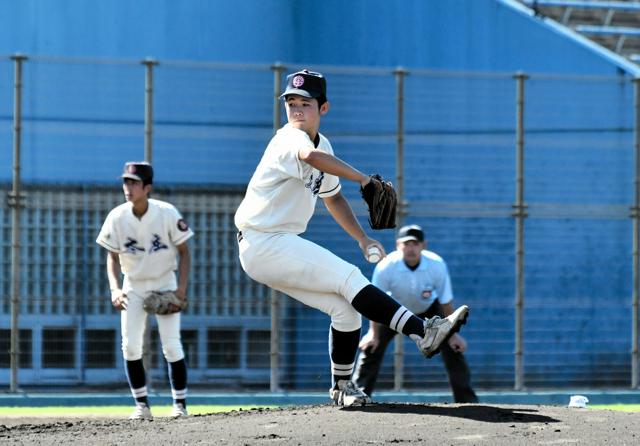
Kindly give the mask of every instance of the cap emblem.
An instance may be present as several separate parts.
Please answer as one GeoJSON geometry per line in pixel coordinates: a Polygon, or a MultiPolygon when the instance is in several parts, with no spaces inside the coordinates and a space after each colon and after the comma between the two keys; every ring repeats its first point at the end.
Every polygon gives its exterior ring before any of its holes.
{"type": "Polygon", "coordinates": [[[292,85],[297,88],[298,88],[304,84],[304,77],[300,75],[296,76],[295,76],[292,81],[292,85]]]}

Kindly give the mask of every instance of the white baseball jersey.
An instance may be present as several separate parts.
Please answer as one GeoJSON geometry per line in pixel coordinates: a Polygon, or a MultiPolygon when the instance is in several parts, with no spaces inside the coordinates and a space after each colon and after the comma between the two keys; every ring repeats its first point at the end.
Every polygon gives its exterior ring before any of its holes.
{"type": "MultiPolygon", "coordinates": [[[[247,187],[246,194],[235,215],[235,224],[241,230],[251,229],[267,233],[285,232],[299,234],[305,232],[308,222],[313,214],[318,196],[325,198],[337,194],[341,187],[338,177],[321,172],[298,158],[299,149],[315,146],[307,133],[286,123],[271,140],[247,187]]],[[[319,134],[319,143],[317,148],[333,156],[333,150],[329,142],[323,135],[319,134]]]]}
{"type": "Polygon", "coordinates": [[[405,263],[401,251],[397,250],[391,253],[376,265],[372,278],[373,284],[390,295],[400,303],[415,314],[420,314],[424,312],[433,304],[436,299],[442,304],[450,303],[453,298],[451,282],[445,261],[435,253],[427,250],[422,251],[419,266],[414,270],[409,269],[405,263]]]}
{"type": "Polygon", "coordinates": [[[176,276],[172,273],[177,269],[177,251],[176,247],[191,238],[194,234],[173,205],[159,200],[148,199],[149,206],[147,211],[140,219],[133,214],[133,206],[131,202],[124,203],[113,209],[108,215],[97,238],[96,242],[108,250],[119,254],[121,268],[123,273],[129,281],[135,281],[161,279],[166,276],[176,276]]]}

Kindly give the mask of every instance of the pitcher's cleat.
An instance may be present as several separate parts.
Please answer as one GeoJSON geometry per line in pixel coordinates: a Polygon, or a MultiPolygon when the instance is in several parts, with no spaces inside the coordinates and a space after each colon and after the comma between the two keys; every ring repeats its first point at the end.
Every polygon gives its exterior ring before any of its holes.
{"type": "Polygon", "coordinates": [[[422,338],[417,335],[410,335],[410,338],[415,341],[418,348],[426,358],[430,358],[439,352],[441,345],[445,342],[455,333],[459,331],[462,325],[466,323],[469,311],[468,306],[462,305],[451,314],[445,318],[441,318],[436,316],[424,321],[425,334],[422,338]]]}
{"type": "Polygon", "coordinates": [[[330,389],[330,396],[336,405],[348,407],[349,406],[358,405],[363,406],[372,402],[371,398],[357,387],[351,380],[340,380],[337,382],[338,388],[336,389],[330,389]]]}

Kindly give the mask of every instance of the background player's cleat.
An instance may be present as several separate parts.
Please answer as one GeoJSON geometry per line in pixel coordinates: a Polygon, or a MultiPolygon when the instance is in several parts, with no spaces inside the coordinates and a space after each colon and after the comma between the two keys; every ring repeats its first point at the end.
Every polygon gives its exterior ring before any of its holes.
{"type": "Polygon", "coordinates": [[[188,413],[186,408],[183,404],[179,403],[174,403],[172,409],[171,416],[174,418],[183,418],[188,417],[188,413]]]}
{"type": "Polygon", "coordinates": [[[424,321],[425,335],[421,338],[416,335],[410,335],[410,338],[416,342],[416,344],[425,357],[430,358],[440,351],[440,346],[445,342],[455,333],[459,331],[461,325],[465,324],[468,316],[469,309],[466,305],[462,305],[451,314],[445,318],[441,318],[437,316],[424,321]]]}
{"type": "Polygon", "coordinates": [[[372,402],[371,398],[362,391],[350,380],[340,380],[337,382],[338,388],[336,389],[330,389],[330,396],[336,405],[344,406],[346,407],[354,405],[362,405],[369,404],[372,402]]]}
{"type": "Polygon", "coordinates": [[[151,411],[148,405],[144,403],[137,403],[134,411],[129,418],[131,420],[152,420],[153,418],[151,411]]]}

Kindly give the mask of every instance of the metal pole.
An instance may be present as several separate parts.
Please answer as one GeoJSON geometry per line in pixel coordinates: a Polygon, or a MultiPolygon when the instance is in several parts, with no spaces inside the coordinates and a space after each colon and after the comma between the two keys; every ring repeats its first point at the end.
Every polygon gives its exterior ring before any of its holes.
{"type": "Polygon", "coordinates": [[[273,108],[273,133],[275,134],[281,125],[281,105],[280,97],[282,85],[282,75],[285,69],[285,68],[280,62],[276,62],[271,68],[274,73],[274,85],[273,108]]]}
{"type": "Polygon", "coordinates": [[[527,206],[524,201],[524,107],[525,103],[524,96],[524,84],[528,76],[523,73],[519,72],[515,74],[516,84],[516,201],[513,207],[515,211],[511,214],[515,219],[516,226],[515,255],[516,260],[515,269],[515,346],[515,390],[524,390],[523,350],[523,321],[524,299],[524,223],[527,216],[526,211],[527,206]]]}
{"type": "Polygon", "coordinates": [[[635,190],[634,204],[631,208],[631,216],[633,219],[633,279],[632,302],[632,365],[631,388],[636,389],[639,387],[638,378],[639,365],[638,346],[639,315],[638,311],[640,288],[640,78],[633,79],[635,100],[634,105],[635,114],[634,133],[635,163],[635,178],[634,182],[635,190]]]}
{"type": "Polygon", "coordinates": [[[398,197],[397,227],[401,227],[404,222],[404,218],[407,212],[408,203],[405,199],[404,194],[404,84],[405,78],[409,73],[399,66],[394,72],[396,79],[396,95],[397,117],[396,146],[396,190],[398,197]]]}
{"type": "MultiPolygon", "coordinates": [[[[397,226],[401,227],[404,221],[404,217],[406,213],[407,203],[404,199],[404,80],[408,72],[399,66],[393,73],[396,80],[396,96],[397,118],[396,145],[396,190],[398,197],[397,222],[397,226]]],[[[402,390],[404,382],[404,336],[396,336],[394,342],[394,390],[398,391],[402,390]]]]}
{"type": "Polygon", "coordinates": [[[145,119],[144,142],[144,158],[148,163],[152,163],[153,127],[153,67],[159,63],[149,57],[141,62],[145,67],[145,119]]]}
{"type": "Polygon", "coordinates": [[[22,64],[28,57],[17,54],[11,57],[14,62],[14,114],[13,137],[13,186],[8,198],[8,203],[12,210],[11,259],[11,328],[10,351],[10,366],[11,370],[10,383],[10,392],[18,392],[19,346],[19,326],[18,322],[20,306],[20,209],[22,205],[21,182],[20,176],[21,166],[20,160],[21,150],[21,113],[22,91],[22,64]]]}
{"type": "Polygon", "coordinates": [[[79,287],[81,291],[79,298],[80,312],[81,316],[80,321],[80,331],[79,335],[80,343],[80,353],[81,383],[85,385],[87,376],[87,329],[87,318],[89,293],[89,281],[85,279],[89,277],[89,260],[90,256],[89,252],[93,235],[91,225],[89,214],[90,204],[90,186],[82,185],[82,200],[83,204],[82,217],[83,222],[82,233],[82,238],[83,242],[81,250],[82,254],[82,264],[80,268],[83,279],[78,278],[80,281],[79,287]]]}
{"type": "MultiPolygon", "coordinates": [[[[280,390],[279,362],[280,353],[279,349],[280,341],[280,330],[279,326],[280,322],[279,314],[280,308],[280,302],[279,293],[275,290],[270,288],[271,314],[270,358],[270,392],[276,392],[280,390]]],[[[279,96],[281,91],[282,75],[285,69],[283,65],[277,62],[271,67],[274,74],[273,93],[273,133],[275,134],[280,127],[281,123],[281,108],[279,96]]]]}
{"type": "MultiPolygon", "coordinates": [[[[140,62],[145,66],[145,105],[144,128],[144,160],[151,164],[153,156],[153,67],[159,63],[151,58],[147,58],[140,62]]],[[[146,317],[145,330],[143,336],[143,364],[146,371],[147,378],[146,383],[148,391],[152,391],[153,387],[151,339],[151,322],[148,314],[146,317]]]]}

